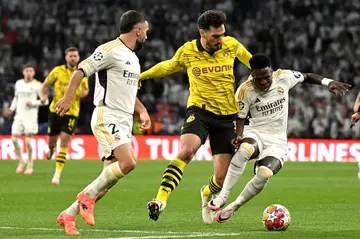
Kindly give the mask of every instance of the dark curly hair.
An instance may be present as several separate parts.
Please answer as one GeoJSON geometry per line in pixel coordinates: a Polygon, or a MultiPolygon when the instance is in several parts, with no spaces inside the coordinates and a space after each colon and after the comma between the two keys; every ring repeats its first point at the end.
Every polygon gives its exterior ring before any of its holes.
{"type": "Polygon", "coordinates": [[[199,17],[197,22],[199,30],[200,29],[209,30],[211,26],[217,28],[226,23],[226,14],[223,12],[219,10],[209,10],[205,12],[199,17]]]}

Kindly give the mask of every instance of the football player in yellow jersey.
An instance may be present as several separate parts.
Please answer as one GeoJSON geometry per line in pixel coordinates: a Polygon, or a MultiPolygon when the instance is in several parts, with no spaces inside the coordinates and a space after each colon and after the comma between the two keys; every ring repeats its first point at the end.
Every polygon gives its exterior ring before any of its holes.
{"type": "Polygon", "coordinates": [[[208,224],[213,222],[212,212],[207,208],[207,204],[215,194],[221,190],[228,167],[234,152],[231,143],[236,131],[236,115],[238,111],[238,106],[235,100],[235,79],[233,71],[234,58],[238,59],[249,68],[249,60],[252,56],[241,43],[231,36],[224,36],[225,30],[226,15],[222,11],[210,10],[203,13],[198,20],[200,38],[188,42],[179,48],[172,59],[159,63],[150,69],[142,73],[140,77],[141,80],[166,76],[186,68],[190,84],[190,95],[188,99],[186,118],[182,128],[180,140],[181,145],[179,154],[170,162],[164,173],[156,198],[148,203],[149,218],[156,221],[163,210],[171,193],[179,184],[186,166],[192,159],[201,145],[205,143],[206,138],[210,135],[210,144],[213,156],[214,172],[210,179],[209,184],[201,188],[202,208],[203,221],[208,224]]]}
{"type": "Polygon", "coordinates": [[[56,146],[57,140],[60,136],[60,149],[58,154],[56,157],[56,170],[52,180],[52,184],[60,184],[60,177],[63,170],[66,159],[66,154],[69,141],[74,132],[74,131],[80,110],[80,99],[85,97],[89,94],[88,78],[84,77],[75,95],[70,109],[65,116],[61,117],[56,114],[55,105],[64,95],[71,76],[76,69],[80,59],[79,52],[76,47],[68,47],[65,52],[65,56],[66,64],[57,66],[49,73],[42,86],[42,102],[45,102],[47,98],[49,87],[53,85],[54,87],[54,97],[49,107],[48,126],[48,134],[49,138],[48,141],[49,147],[48,160],[52,157],[56,146]]]}

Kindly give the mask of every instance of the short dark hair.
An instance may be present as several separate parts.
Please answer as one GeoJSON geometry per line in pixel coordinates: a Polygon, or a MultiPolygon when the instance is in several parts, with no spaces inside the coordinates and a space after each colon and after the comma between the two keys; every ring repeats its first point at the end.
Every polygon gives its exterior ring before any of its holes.
{"type": "Polygon", "coordinates": [[[223,11],[217,10],[209,10],[203,13],[202,13],[197,22],[199,30],[200,29],[209,30],[211,26],[217,28],[226,23],[226,15],[223,11]]]}
{"type": "Polygon", "coordinates": [[[79,52],[78,48],[73,46],[72,47],[68,47],[65,51],[65,55],[70,52],[75,51],[79,52]]]}
{"type": "Polygon", "coordinates": [[[267,67],[271,67],[272,63],[271,62],[270,56],[269,58],[266,54],[254,54],[250,60],[249,61],[251,69],[262,69],[267,67]]]}
{"type": "Polygon", "coordinates": [[[144,14],[135,10],[129,10],[122,15],[120,19],[120,34],[124,34],[129,32],[133,29],[135,25],[139,23],[143,23],[148,20],[147,16],[144,14]]]}
{"type": "Polygon", "coordinates": [[[32,64],[28,63],[27,63],[22,66],[22,70],[26,69],[27,68],[33,68],[35,71],[35,68],[32,64]]]}

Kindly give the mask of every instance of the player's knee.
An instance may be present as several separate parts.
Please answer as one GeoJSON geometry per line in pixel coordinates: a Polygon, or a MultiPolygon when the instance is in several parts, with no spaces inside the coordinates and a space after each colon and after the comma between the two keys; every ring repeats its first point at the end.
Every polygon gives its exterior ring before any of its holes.
{"type": "Polygon", "coordinates": [[[11,139],[13,142],[13,143],[17,143],[19,137],[17,135],[13,135],[12,134],[11,139]]]}
{"type": "Polygon", "coordinates": [[[191,161],[195,154],[197,150],[197,148],[192,146],[189,144],[182,144],[181,147],[180,151],[178,155],[178,159],[179,158],[185,162],[188,163],[191,161]]]}
{"type": "Polygon", "coordinates": [[[135,169],[136,165],[136,160],[130,159],[126,159],[128,160],[123,160],[119,161],[119,165],[121,170],[124,175],[128,174],[129,173],[133,170],[135,169]]]}
{"type": "Polygon", "coordinates": [[[247,160],[248,160],[252,157],[254,156],[256,149],[256,148],[253,144],[246,142],[242,142],[239,148],[239,151],[243,153],[246,159],[247,160]]]}
{"type": "Polygon", "coordinates": [[[265,158],[259,161],[258,162],[259,169],[262,166],[266,167],[267,169],[271,170],[274,175],[279,172],[282,167],[280,160],[274,157],[265,157],[265,158]]]}
{"type": "Polygon", "coordinates": [[[30,146],[31,146],[32,138],[32,136],[26,136],[26,144],[30,146]]]}

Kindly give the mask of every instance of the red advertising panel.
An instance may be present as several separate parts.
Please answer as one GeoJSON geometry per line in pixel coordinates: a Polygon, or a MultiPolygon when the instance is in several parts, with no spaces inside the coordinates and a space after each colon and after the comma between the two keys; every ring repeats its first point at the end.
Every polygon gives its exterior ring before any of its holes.
{"type": "MultiPolygon", "coordinates": [[[[288,148],[288,161],[313,162],[354,162],[360,160],[360,141],[356,140],[330,140],[308,139],[289,139],[288,148]]],[[[180,144],[178,136],[134,136],[132,142],[134,149],[139,160],[169,160],[175,157],[179,149],[180,144]]],[[[101,150],[94,136],[90,135],[76,135],[72,137],[69,145],[67,157],[74,160],[89,159],[99,159],[101,156],[101,150]]],[[[33,150],[33,158],[38,159],[44,159],[48,150],[47,136],[35,136],[32,142],[33,150]]],[[[0,155],[2,160],[11,159],[17,159],[10,136],[0,136],[0,155]]],[[[205,141],[207,142],[200,148],[195,156],[195,160],[210,160],[212,159],[209,141],[205,141]]],[[[20,139],[20,144],[25,147],[24,137],[20,139]]]]}

